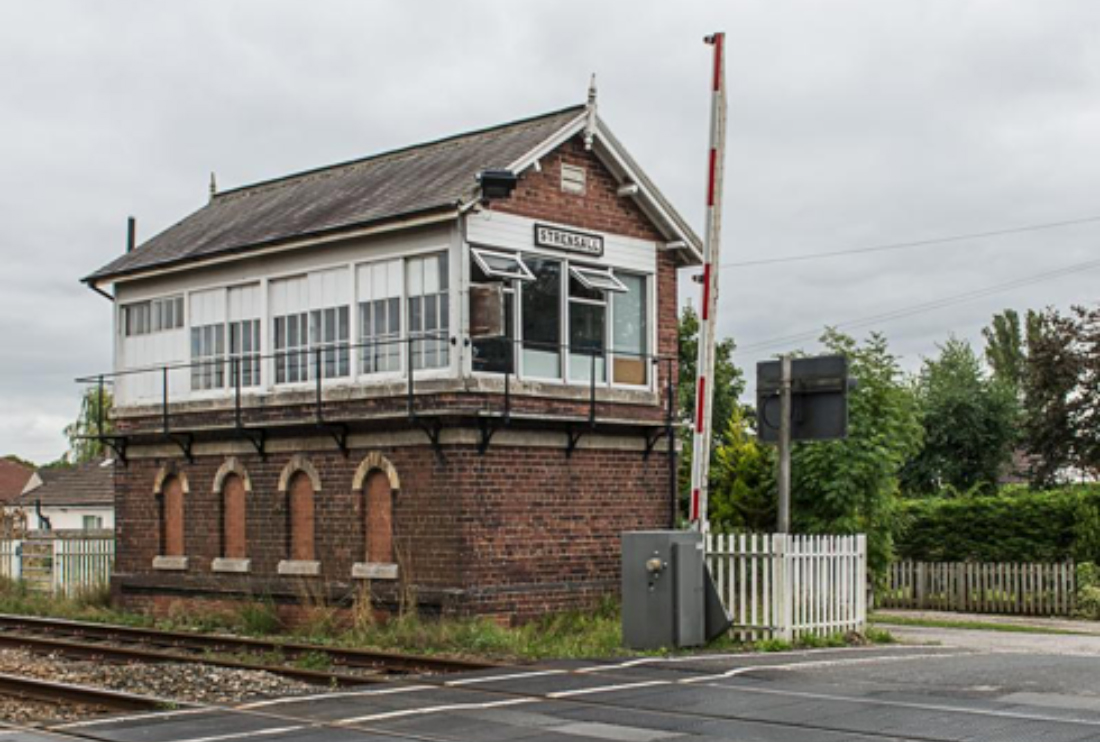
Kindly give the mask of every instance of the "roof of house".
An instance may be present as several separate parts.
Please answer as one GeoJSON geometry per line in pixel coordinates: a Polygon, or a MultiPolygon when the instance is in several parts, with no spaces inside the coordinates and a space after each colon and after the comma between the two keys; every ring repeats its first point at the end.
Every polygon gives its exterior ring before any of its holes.
{"type": "Polygon", "coordinates": [[[18,497],[34,473],[33,469],[7,459],[0,459],[0,503],[8,502],[18,497]]]}
{"type": "MultiPolygon", "coordinates": [[[[578,105],[542,115],[217,193],[204,207],[83,279],[92,284],[154,269],[162,269],[304,239],[317,238],[415,216],[454,210],[477,195],[477,174],[486,169],[507,169],[565,130],[584,124],[586,106],[578,105]]],[[[699,240],[641,172],[637,176],[664,212],[671,213],[677,229],[689,235],[693,247],[699,240]]]]}
{"type": "Polygon", "coordinates": [[[114,502],[114,472],[113,461],[98,459],[90,462],[72,467],[39,470],[38,475],[43,484],[21,494],[17,501],[20,505],[32,506],[39,501],[43,507],[56,506],[112,506],[114,502]]]}

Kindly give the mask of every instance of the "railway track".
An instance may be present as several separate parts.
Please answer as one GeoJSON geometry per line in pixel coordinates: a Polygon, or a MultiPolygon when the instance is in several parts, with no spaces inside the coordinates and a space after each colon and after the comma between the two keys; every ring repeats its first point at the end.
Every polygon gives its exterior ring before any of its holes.
{"type": "Polygon", "coordinates": [[[345,686],[387,682],[395,676],[460,672],[495,667],[493,663],[288,642],[277,642],[250,638],[161,630],[55,619],[0,614],[0,645],[35,652],[76,658],[121,662],[168,662],[195,663],[250,670],[263,670],[308,683],[345,686]],[[328,664],[330,669],[313,669],[288,663],[328,664]]]}
{"type": "Polygon", "coordinates": [[[76,704],[120,711],[150,711],[185,705],[152,697],[88,686],[46,681],[15,675],[0,673],[0,695],[53,704],[76,704]]]}

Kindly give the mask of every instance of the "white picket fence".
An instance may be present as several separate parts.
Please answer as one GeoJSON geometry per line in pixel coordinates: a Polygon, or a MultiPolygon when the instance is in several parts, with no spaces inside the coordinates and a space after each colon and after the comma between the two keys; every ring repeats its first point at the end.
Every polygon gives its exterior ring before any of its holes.
{"type": "Polygon", "coordinates": [[[891,566],[888,585],[878,599],[883,608],[918,609],[943,611],[1050,616],[1068,616],[1074,613],[1076,601],[1076,568],[1072,562],[1054,563],[996,563],[952,562],[948,563],[896,562],[891,566]]]}
{"type": "Polygon", "coordinates": [[[722,600],[733,621],[732,634],[745,641],[773,638],[790,640],[807,635],[824,635],[864,630],[866,625],[867,577],[866,537],[862,535],[848,536],[821,536],[777,534],[708,534],[706,559],[722,600]]]}
{"type": "Polygon", "coordinates": [[[109,584],[115,557],[115,539],[109,536],[79,537],[63,534],[41,534],[21,539],[0,539],[0,579],[25,582],[33,589],[47,590],[56,595],[71,595],[84,591],[98,589],[109,584]]]}

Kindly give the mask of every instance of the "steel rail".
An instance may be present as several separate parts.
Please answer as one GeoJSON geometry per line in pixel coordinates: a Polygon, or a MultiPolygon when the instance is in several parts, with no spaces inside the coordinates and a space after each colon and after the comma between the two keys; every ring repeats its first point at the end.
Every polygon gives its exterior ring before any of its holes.
{"type": "MultiPolygon", "coordinates": [[[[276,653],[290,661],[320,654],[327,656],[334,666],[375,670],[383,674],[456,672],[489,669],[500,665],[495,663],[319,645],[305,643],[281,642],[251,638],[124,626],[57,619],[0,614],[0,640],[7,631],[15,631],[27,639],[26,631],[77,640],[84,639],[159,647],[197,652],[268,654],[276,653]]],[[[96,644],[89,647],[102,650],[104,645],[96,644]]],[[[254,663],[241,663],[253,668],[254,663]]]]}
{"type": "Polygon", "coordinates": [[[4,673],[0,673],[0,695],[55,704],[60,703],[69,703],[102,707],[114,710],[136,711],[161,710],[171,707],[186,707],[191,705],[164,699],[95,687],[42,680],[4,673]]]}

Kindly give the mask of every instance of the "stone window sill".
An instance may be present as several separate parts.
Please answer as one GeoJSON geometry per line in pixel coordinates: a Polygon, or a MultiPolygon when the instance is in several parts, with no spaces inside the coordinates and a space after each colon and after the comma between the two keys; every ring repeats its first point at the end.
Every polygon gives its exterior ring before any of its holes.
{"type": "Polygon", "coordinates": [[[211,568],[212,572],[225,573],[249,573],[251,570],[251,560],[246,558],[216,558],[212,561],[211,568]]]}
{"type": "Polygon", "coordinates": [[[353,563],[352,574],[353,579],[374,580],[394,580],[398,579],[399,571],[397,564],[385,563],[366,563],[353,563]]]}
{"type": "Polygon", "coordinates": [[[290,560],[281,560],[278,565],[278,574],[292,576],[316,576],[320,575],[320,561],[290,560]]]}
{"type": "Polygon", "coordinates": [[[165,571],[185,571],[188,567],[188,557],[184,556],[157,556],[153,558],[152,566],[154,570],[165,571]]]}

